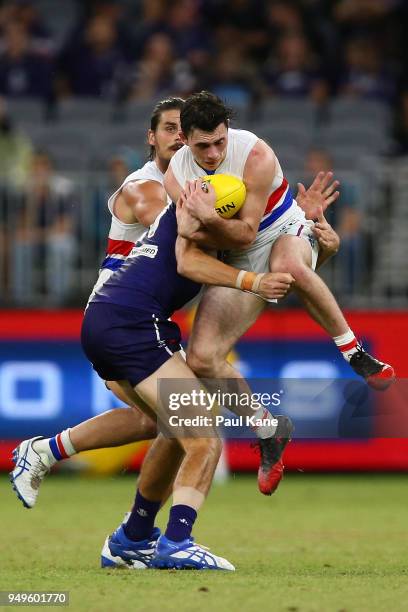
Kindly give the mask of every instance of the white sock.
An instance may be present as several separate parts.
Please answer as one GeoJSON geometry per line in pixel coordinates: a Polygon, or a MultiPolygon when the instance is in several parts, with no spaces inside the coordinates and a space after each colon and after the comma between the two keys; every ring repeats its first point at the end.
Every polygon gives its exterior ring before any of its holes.
{"type": "Polygon", "coordinates": [[[355,354],[359,349],[358,342],[354,334],[350,328],[349,328],[347,332],[339,336],[333,338],[333,340],[341,352],[345,360],[349,362],[353,354],[355,354]]]}
{"type": "Polygon", "coordinates": [[[57,460],[52,453],[49,444],[50,438],[46,438],[44,439],[38,440],[33,443],[33,448],[38,454],[47,456],[49,465],[51,468],[57,461],[57,460]]]}
{"type": "Polygon", "coordinates": [[[61,440],[65,449],[66,453],[69,457],[77,453],[77,452],[72,443],[70,437],[70,428],[67,429],[62,431],[61,434],[61,440]]]}

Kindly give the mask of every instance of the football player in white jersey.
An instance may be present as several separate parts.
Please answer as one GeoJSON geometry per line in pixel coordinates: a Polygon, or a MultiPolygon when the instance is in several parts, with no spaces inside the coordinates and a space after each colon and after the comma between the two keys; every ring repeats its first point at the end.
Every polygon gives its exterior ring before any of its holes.
{"type": "MultiPolygon", "coordinates": [[[[168,98],[158,103],[153,111],[147,136],[150,147],[150,160],[140,169],[128,176],[122,184],[109,199],[108,206],[112,216],[112,221],[108,239],[107,251],[95,287],[99,287],[121,264],[126,256],[169,200],[163,186],[164,174],[173,156],[183,145],[180,135],[180,111],[185,101],[180,98],[168,98]]],[[[147,440],[156,437],[156,425],[133,404],[131,412],[128,408],[117,408],[101,414],[55,436],[57,445],[61,450],[59,460],[83,451],[116,446],[140,440],[147,440]]],[[[332,173],[323,173],[318,174],[307,192],[303,185],[299,186],[298,200],[307,211],[315,201],[325,208],[337,199],[337,181],[332,182],[332,173]]],[[[338,236],[325,221],[319,239],[328,257],[338,249],[338,236]]],[[[129,401],[123,394],[119,386],[112,381],[107,381],[107,385],[126,405],[129,401]]]]}
{"type": "MultiPolygon", "coordinates": [[[[172,156],[181,146],[179,116],[183,101],[177,98],[164,101],[158,104],[153,114],[148,139],[152,149],[152,159],[142,168],[129,176],[109,200],[109,208],[112,215],[112,221],[107,252],[97,283],[98,288],[121,265],[149,224],[153,221],[166,204],[167,196],[162,184],[164,178],[163,174],[172,156]]],[[[44,452],[44,446],[53,451],[50,457],[52,463],[83,450],[119,445],[127,442],[155,437],[156,433],[156,426],[130,402],[128,397],[124,397],[120,387],[111,381],[108,386],[121,399],[132,406],[133,412],[126,409],[117,409],[89,420],[48,440],[39,440],[35,442],[37,451],[44,452]]],[[[159,444],[153,445],[144,466],[144,496],[156,499],[154,492],[163,487],[163,482],[173,474],[182,459],[180,453],[169,460],[169,450],[166,446],[166,439],[161,439],[159,444]]],[[[316,199],[325,207],[336,198],[335,192],[336,182],[331,189],[325,189],[331,177],[319,175],[308,192],[301,187],[301,202],[306,206],[316,199]]],[[[336,249],[337,237],[328,225],[323,231],[321,241],[327,248],[327,252],[332,252],[336,249]]],[[[38,492],[37,487],[32,502],[33,506],[38,492]]]]}
{"type": "MultiPolygon", "coordinates": [[[[396,378],[392,367],[375,359],[362,348],[351,330],[330,290],[314,270],[321,254],[315,236],[313,220],[321,214],[313,204],[305,213],[294,200],[277,158],[270,146],[251,132],[229,129],[230,111],[219,98],[209,92],[202,92],[188,97],[181,111],[182,138],[185,145],[172,158],[165,177],[165,189],[174,202],[178,200],[187,181],[198,179],[206,174],[225,173],[236,175],[244,181],[247,191],[245,204],[234,218],[225,220],[216,213],[214,194],[202,194],[190,200],[184,212],[188,219],[183,235],[202,247],[226,250],[225,263],[254,272],[253,283],[257,274],[271,271],[286,270],[296,279],[292,287],[313,319],[328,333],[352,368],[376,389],[384,389],[396,378]]],[[[208,287],[200,301],[187,351],[187,361],[193,371],[202,378],[241,379],[241,375],[227,360],[227,356],[238,340],[255,321],[266,305],[265,301],[254,295],[223,287],[208,287]]],[[[269,468],[257,475],[260,491],[268,495],[276,486],[275,475],[269,468]]],[[[268,465],[268,457],[264,456],[261,464],[268,465]]]]}
{"type": "MultiPolygon", "coordinates": [[[[158,103],[153,110],[147,137],[150,148],[150,157],[148,162],[140,169],[128,176],[122,184],[109,199],[108,204],[112,219],[108,240],[107,251],[95,287],[99,287],[121,264],[126,256],[169,200],[163,186],[164,175],[173,156],[183,145],[181,139],[180,112],[184,104],[182,98],[168,98],[158,103]]],[[[55,436],[58,447],[61,451],[59,459],[87,450],[110,447],[135,441],[156,438],[156,425],[141,412],[135,405],[132,410],[125,408],[112,410],[88,420],[55,436]]],[[[332,174],[323,172],[318,174],[307,192],[303,185],[299,186],[298,201],[307,211],[313,202],[318,202],[324,209],[336,200],[338,194],[336,190],[338,181],[331,182],[332,174]]],[[[326,222],[320,231],[319,240],[328,256],[336,252],[338,245],[338,236],[326,222]]],[[[107,382],[107,386],[125,403],[129,402],[115,382],[107,382]]]]}

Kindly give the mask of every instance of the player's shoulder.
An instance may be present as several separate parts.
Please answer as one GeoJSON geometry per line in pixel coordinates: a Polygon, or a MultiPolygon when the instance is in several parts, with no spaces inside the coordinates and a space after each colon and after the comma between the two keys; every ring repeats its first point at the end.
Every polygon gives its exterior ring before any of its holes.
{"type": "Polygon", "coordinates": [[[254,159],[252,158],[261,159],[270,159],[275,156],[275,155],[271,147],[263,140],[258,138],[256,142],[250,152],[248,159],[254,159]]]}
{"type": "Polygon", "coordinates": [[[250,156],[255,147],[257,147],[259,140],[258,136],[252,132],[246,130],[232,129],[230,128],[228,133],[229,135],[229,151],[232,156],[239,157],[244,157],[246,161],[249,155],[250,156]]]}
{"type": "Polygon", "coordinates": [[[261,178],[267,181],[271,179],[275,175],[276,169],[276,157],[272,149],[262,140],[259,138],[249,153],[244,168],[244,179],[247,183],[251,178],[257,181],[261,178]]]}
{"type": "Polygon", "coordinates": [[[145,180],[153,180],[162,184],[164,180],[164,175],[158,167],[155,161],[148,161],[145,165],[138,169],[127,176],[124,181],[123,186],[131,182],[145,180]]]}
{"type": "Polygon", "coordinates": [[[230,139],[231,137],[235,140],[245,142],[252,141],[256,141],[260,138],[257,135],[250,131],[242,129],[232,128],[228,128],[228,132],[230,139]]]}

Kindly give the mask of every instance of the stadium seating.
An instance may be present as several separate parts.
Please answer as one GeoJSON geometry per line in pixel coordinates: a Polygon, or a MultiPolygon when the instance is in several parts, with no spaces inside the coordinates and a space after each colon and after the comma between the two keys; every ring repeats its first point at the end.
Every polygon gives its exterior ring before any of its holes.
{"type": "Polygon", "coordinates": [[[329,109],[330,120],[336,124],[346,123],[348,124],[352,123],[361,125],[370,124],[381,128],[389,126],[391,118],[390,108],[385,104],[379,101],[344,97],[334,98],[330,104],[329,109]]]}
{"type": "Polygon", "coordinates": [[[47,117],[47,105],[43,100],[34,98],[9,98],[7,101],[7,111],[13,121],[19,125],[34,124],[38,125],[45,121],[47,117]]]}
{"type": "Polygon", "coordinates": [[[315,124],[318,118],[318,108],[316,104],[309,100],[301,99],[275,99],[267,99],[262,102],[257,110],[256,116],[253,115],[254,122],[260,118],[266,123],[275,123],[280,124],[281,122],[307,125],[312,126],[315,124]]]}
{"type": "Polygon", "coordinates": [[[93,131],[89,130],[89,123],[86,130],[80,125],[74,125],[49,123],[40,126],[32,124],[25,127],[32,140],[36,148],[49,153],[57,169],[66,171],[86,169],[90,159],[91,151],[98,146],[98,134],[93,131]]]}
{"type": "Polygon", "coordinates": [[[111,102],[106,100],[101,100],[90,98],[77,98],[73,97],[60,101],[56,110],[56,119],[61,123],[90,123],[99,123],[105,125],[113,120],[115,109],[111,102]]]}
{"type": "Polygon", "coordinates": [[[365,151],[381,153],[388,147],[388,140],[383,132],[375,124],[357,125],[352,125],[340,123],[331,123],[320,131],[320,142],[329,149],[334,149],[337,147],[348,147],[352,150],[360,149],[361,151],[365,151]]]}

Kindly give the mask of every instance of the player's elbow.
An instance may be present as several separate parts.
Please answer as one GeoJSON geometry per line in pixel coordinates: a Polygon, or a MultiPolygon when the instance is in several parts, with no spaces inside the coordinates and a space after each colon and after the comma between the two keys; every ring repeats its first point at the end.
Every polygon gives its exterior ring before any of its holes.
{"type": "Polygon", "coordinates": [[[177,257],[177,273],[182,276],[187,277],[188,277],[191,272],[191,261],[189,256],[185,254],[181,256],[177,257]]]}
{"type": "Polygon", "coordinates": [[[178,274],[196,282],[201,282],[200,280],[201,276],[200,271],[200,262],[195,253],[191,252],[185,252],[177,258],[177,270],[178,274]]]}
{"type": "Polygon", "coordinates": [[[177,271],[180,276],[193,280],[195,279],[195,269],[194,267],[187,264],[185,263],[187,262],[183,262],[177,265],[177,271]]]}
{"type": "Polygon", "coordinates": [[[186,266],[185,268],[184,262],[180,261],[177,261],[177,273],[182,276],[185,276],[185,272],[186,266]]]}

